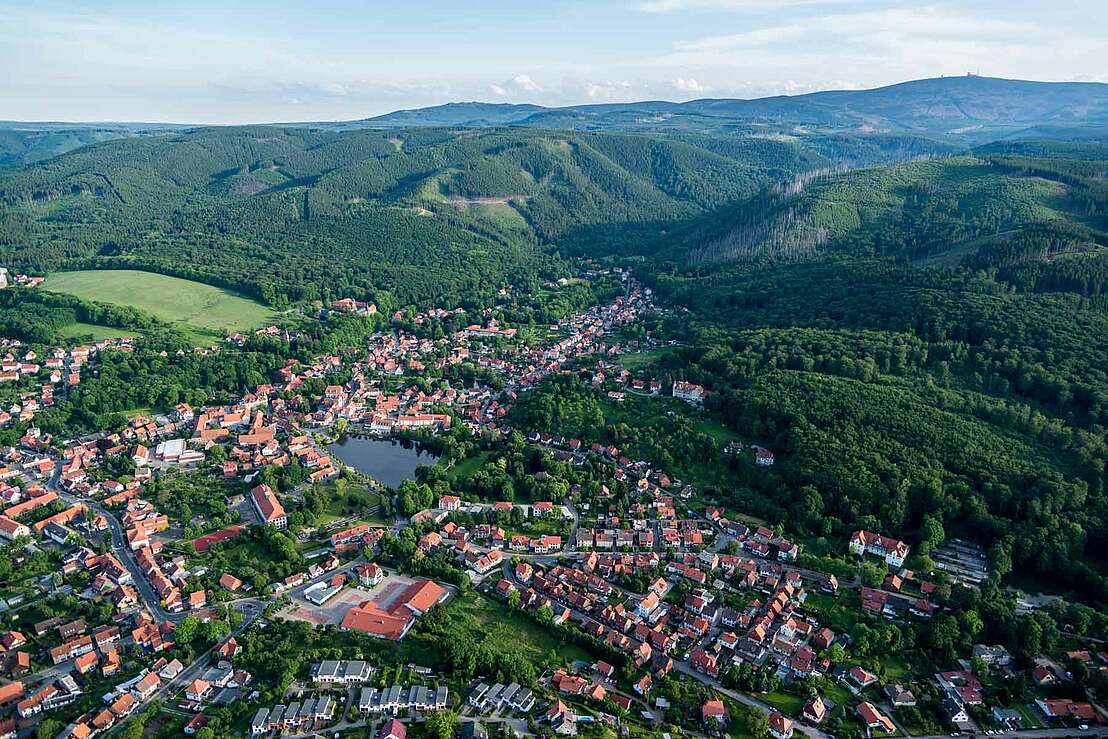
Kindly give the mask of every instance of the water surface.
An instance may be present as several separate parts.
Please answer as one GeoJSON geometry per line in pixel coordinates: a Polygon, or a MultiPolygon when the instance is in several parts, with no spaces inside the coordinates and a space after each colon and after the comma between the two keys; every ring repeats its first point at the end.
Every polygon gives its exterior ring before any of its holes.
{"type": "Polygon", "coordinates": [[[421,464],[432,465],[437,461],[439,455],[412,442],[386,439],[370,439],[349,436],[328,446],[327,450],[340,459],[349,466],[390,487],[396,487],[405,480],[414,480],[416,467],[421,464]]]}

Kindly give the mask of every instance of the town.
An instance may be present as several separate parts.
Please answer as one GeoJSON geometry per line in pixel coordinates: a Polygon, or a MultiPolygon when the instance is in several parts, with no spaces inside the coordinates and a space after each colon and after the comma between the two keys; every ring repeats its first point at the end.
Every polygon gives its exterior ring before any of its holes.
{"type": "MultiPolygon", "coordinates": [[[[106,736],[135,721],[199,736],[212,722],[245,736],[309,736],[316,732],[405,739],[408,732],[480,737],[590,734],[604,727],[631,733],[686,731],[693,736],[939,736],[951,732],[1037,736],[1104,731],[1105,712],[1078,684],[1108,666],[1098,640],[1069,634],[1018,660],[1002,645],[975,642],[975,626],[952,617],[953,591],[973,592],[987,577],[984,554],[971,542],[949,540],[931,552],[931,572],[914,572],[912,545],[879,532],[858,529],[822,556],[809,555],[787,529],[707,498],[695,483],[611,444],[566,437],[556,428],[514,428],[513,406],[552,378],[575,377],[604,404],[651,403],[675,417],[707,418],[708,389],[632,360],[666,348],[665,342],[631,334],[645,316],[665,312],[648,289],[623,270],[592,270],[583,277],[616,280],[616,297],[526,334],[502,322],[490,308],[477,317],[459,309],[381,316],[374,305],[344,297],[320,310],[385,321],[363,347],[284,365],[233,402],[195,407],[187,403],[133,414],[119,429],[76,437],[44,430],[38,419],[97,372],[104,355],[134,352],[135,338],[120,338],[67,347],[36,347],[4,339],[0,380],[8,387],[0,426],[25,426],[16,444],[0,450],[0,536],[5,541],[0,738],[51,730],[64,737],[106,736]],[[540,632],[557,647],[525,667],[469,668],[451,645],[442,646],[434,665],[398,660],[430,658],[403,645],[441,637],[452,612],[481,607],[525,640],[540,632]],[[389,443],[397,439],[442,453],[446,440],[471,447],[390,489],[341,457],[345,437],[389,443]],[[449,482],[452,471],[472,464],[474,473],[510,454],[527,454],[539,468],[522,473],[546,497],[485,494],[449,482]],[[300,655],[283,675],[272,670],[266,644],[297,627],[340,636],[334,647],[300,655]],[[931,638],[939,621],[970,649],[927,666],[903,658],[913,634],[931,638]]],[[[750,475],[767,474],[778,461],[773,449],[728,437],[716,461],[750,475]]],[[[197,354],[238,350],[249,338],[237,334],[197,354]]],[[[276,327],[258,334],[291,338],[276,327]]]]}

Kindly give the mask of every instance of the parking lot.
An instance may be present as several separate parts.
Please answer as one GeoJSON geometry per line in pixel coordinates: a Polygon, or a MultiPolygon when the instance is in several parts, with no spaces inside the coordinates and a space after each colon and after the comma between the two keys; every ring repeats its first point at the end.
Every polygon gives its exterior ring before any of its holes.
{"type": "Polygon", "coordinates": [[[349,610],[370,600],[383,610],[390,610],[397,599],[415,582],[414,578],[394,573],[388,573],[377,585],[369,587],[361,586],[344,588],[321,606],[314,605],[303,599],[298,593],[292,596],[293,605],[279,615],[286,619],[303,621],[316,625],[339,625],[349,610]]]}

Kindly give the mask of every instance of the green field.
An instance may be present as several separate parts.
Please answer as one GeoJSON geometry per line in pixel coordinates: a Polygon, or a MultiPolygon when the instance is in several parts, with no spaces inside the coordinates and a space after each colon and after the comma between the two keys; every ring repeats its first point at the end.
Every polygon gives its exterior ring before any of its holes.
{"type": "Polygon", "coordinates": [[[357,523],[388,524],[391,520],[376,514],[369,514],[367,510],[381,506],[381,495],[362,485],[341,478],[330,482],[318,484],[313,489],[321,491],[327,496],[327,507],[317,520],[320,525],[327,525],[337,520],[352,517],[357,523]]]}
{"type": "Polygon", "coordinates": [[[140,333],[134,330],[122,329],[79,322],[75,322],[64,327],[58,331],[60,338],[67,339],[80,339],[91,338],[94,342],[105,339],[136,336],[140,333]]]}
{"type": "Polygon", "coordinates": [[[647,351],[621,355],[618,360],[624,367],[633,372],[651,365],[670,352],[670,350],[665,348],[659,348],[647,351]]]}
{"type": "Polygon", "coordinates": [[[491,452],[481,452],[474,456],[466,458],[448,467],[446,473],[446,478],[452,481],[463,479],[475,473],[491,458],[491,452]]]}
{"type": "Polygon", "coordinates": [[[128,306],[140,309],[176,326],[199,343],[205,344],[235,332],[242,332],[274,322],[276,314],[265,306],[226,290],[201,283],[154,273],[130,270],[88,270],[51,274],[43,285],[45,289],[73,295],[83,299],[128,306]]]}
{"type": "Polygon", "coordinates": [[[481,634],[502,651],[517,651],[529,659],[540,660],[552,653],[567,662],[582,661],[591,663],[595,658],[577,644],[564,642],[554,633],[535,623],[526,616],[512,611],[507,605],[477,593],[472,593],[458,599],[453,606],[454,626],[463,634],[481,634]]]}

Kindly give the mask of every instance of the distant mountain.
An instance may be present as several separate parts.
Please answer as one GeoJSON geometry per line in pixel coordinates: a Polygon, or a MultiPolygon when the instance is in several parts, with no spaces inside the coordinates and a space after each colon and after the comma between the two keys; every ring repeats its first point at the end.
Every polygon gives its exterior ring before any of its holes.
{"type": "Polygon", "coordinates": [[[779,96],[756,99],[703,99],[680,103],[657,101],[544,108],[540,106],[461,103],[398,112],[341,125],[379,127],[511,125],[582,130],[662,131],[666,130],[748,133],[763,129],[787,132],[797,128],[898,132],[951,136],[974,142],[1002,137],[1007,133],[1031,127],[1050,128],[1064,137],[1085,129],[1108,127],[1108,83],[1041,82],[969,76],[917,80],[868,90],[829,91],[793,96],[779,96]]]}
{"type": "Polygon", "coordinates": [[[354,124],[367,124],[372,123],[373,127],[458,126],[488,126],[518,123],[535,113],[546,110],[542,106],[526,104],[500,104],[473,102],[459,102],[418,109],[397,111],[362,121],[355,121],[354,124]]]}
{"type": "Polygon", "coordinates": [[[42,161],[90,144],[123,137],[160,133],[189,127],[175,124],[30,122],[0,121],[0,167],[13,167],[42,161]]]}
{"type": "MultiPolygon", "coordinates": [[[[767,136],[826,141],[828,136],[874,136],[871,147],[900,147],[902,155],[877,159],[905,158],[945,147],[962,149],[995,141],[1019,139],[1069,140],[1108,137],[1108,84],[1028,81],[969,76],[917,80],[868,90],[844,90],[751,99],[702,99],[681,103],[660,100],[553,107],[526,104],[459,102],[395,112],[352,121],[283,123],[282,128],[309,128],[328,131],[452,127],[484,128],[506,126],[598,132],[631,132],[674,135],[767,136]]],[[[91,143],[126,136],[139,136],[195,128],[188,124],[20,122],[0,121],[0,168],[41,161],[91,143]]],[[[876,161],[871,155],[852,160],[834,151],[829,158],[848,164],[876,161]]]]}

